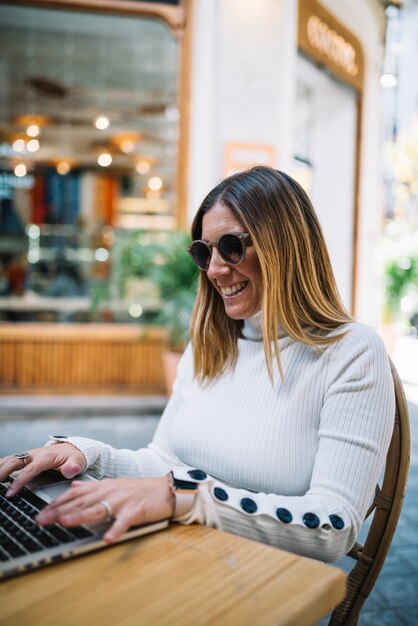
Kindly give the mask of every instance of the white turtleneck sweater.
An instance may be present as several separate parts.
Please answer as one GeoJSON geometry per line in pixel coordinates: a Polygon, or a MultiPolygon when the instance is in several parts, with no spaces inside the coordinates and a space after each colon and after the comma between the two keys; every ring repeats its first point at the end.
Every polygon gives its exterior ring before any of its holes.
{"type": "Polygon", "coordinates": [[[208,525],[324,561],[333,561],[343,556],[355,541],[384,463],[393,427],[395,404],[392,378],[384,345],[375,331],[359,323],[348,324],[333,333],[349,330],[348,334],[336,343],[320,349],[299,343],[283,334],[278,337],[285,382],[280,381],[276,366],[274,387],[268,377],[262,340],[260,314],[244,322],[243,338],[238,340],[238,359],[234,369],[219,376],[209,384],[199,385],[193,377],[192,348],[188,347],[179,365],[173,394],[161,418],[152,443],[145,450],[118,450],[104,443],[77,437],[67,438],[85,454],[89,473],[98,478],[105,477],[164,475],[172,469],[177,478],[200,482],[193,510],[178,521],[187,524],[194,522],[208,525]]]}

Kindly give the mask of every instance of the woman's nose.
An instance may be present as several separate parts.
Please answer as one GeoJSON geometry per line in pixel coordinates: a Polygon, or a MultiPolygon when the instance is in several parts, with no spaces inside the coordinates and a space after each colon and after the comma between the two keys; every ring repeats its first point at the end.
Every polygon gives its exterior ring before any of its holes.
{"type": "Polygon", "coordinates": [[[218,250],[213,246],[209,265],[207,270],[207,274],[210,279],[216,279],[218,276],[223,275],[230,273],[231,269],[229,265],[225,262],[219,254],[218,250]]]}

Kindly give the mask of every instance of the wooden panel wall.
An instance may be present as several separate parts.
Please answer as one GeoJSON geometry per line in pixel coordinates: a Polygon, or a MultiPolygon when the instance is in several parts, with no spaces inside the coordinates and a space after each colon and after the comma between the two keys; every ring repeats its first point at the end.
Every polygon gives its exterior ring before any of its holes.
{"type": "Polygon", "coordinates": [[[94,393],[121,392],[149,394],[165,394],[162,355],[164,344],[164,335],[162,330],[112,324],[67,324],[62,326],[55,324],[2,324],[0,328],[0,393],[94,393]]]}

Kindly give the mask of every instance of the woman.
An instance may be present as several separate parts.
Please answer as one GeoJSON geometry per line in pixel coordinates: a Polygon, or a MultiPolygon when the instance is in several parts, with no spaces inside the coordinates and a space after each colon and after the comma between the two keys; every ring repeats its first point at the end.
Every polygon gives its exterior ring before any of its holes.
{"type": "Polygon", "coordinates": [[[11,496],[40,471],[54,467],[70,478],[85,470],[97,478],[110,477],[92,485],[75,481],[72,488],[38,515],[40,525],[57,521],[68,526],[97,521],[110,513],[115,519],[104,540],[113,542],[131,525],[170,517],[186,525],[196,521],[324,561],[333,561],[344,555],[354,544],[384,461],[393,428],[394,390],[384,345],[374,331],[352,320],[341,304],[318,219],[303,189],[284,173],[262,166],[228,177],[210,192],[200,207],[192,227],[193,242],[188,250],[200,269],[200,282],[191,325],[191,342],[181,360],[174,389],[151,444],[141,451],[117,450],[103,443],[76,437],[52,437],[45,448],[30,450],[28,458],[6,457],[0,462],[0,479],[25,465],[10,489],[11,496]]]}

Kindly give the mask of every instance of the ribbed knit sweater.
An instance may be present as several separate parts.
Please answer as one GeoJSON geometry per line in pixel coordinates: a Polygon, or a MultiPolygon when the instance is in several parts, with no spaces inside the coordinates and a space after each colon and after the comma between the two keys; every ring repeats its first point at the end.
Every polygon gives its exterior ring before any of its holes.
{"type": "Polygon", "coordinates": [[[274,367],[274,386],[268,378],[261,332],[261,318],[259,314],[244,322],[243,338],[238,340],[238,359],[234,369],[219,376],[209,384],[199,384],[193,377],[192,348],[188,347],[179,365],[174,391],[161,418],[152,443],[145,450],[118,450],[104,443],[77,437],[68,438],[85,454],[89,473],[98,478],[105,477],[163,475],[172,469],[177,478],[199,481],[200,486],[192,511],[178,521],[186,524],[196,522],[218,528],[323,561],[333,561],[343,556],[355,541],[384,463],[393,427],[395,404],[393,384],[385,348],[379,336],[370,327],[357,323],[347,324],[332,333],[349,332],[336,343],[320,348],[299,343],[283,333],[279,334],[279,346],[284,376],[284,383],[274,367]]]}

